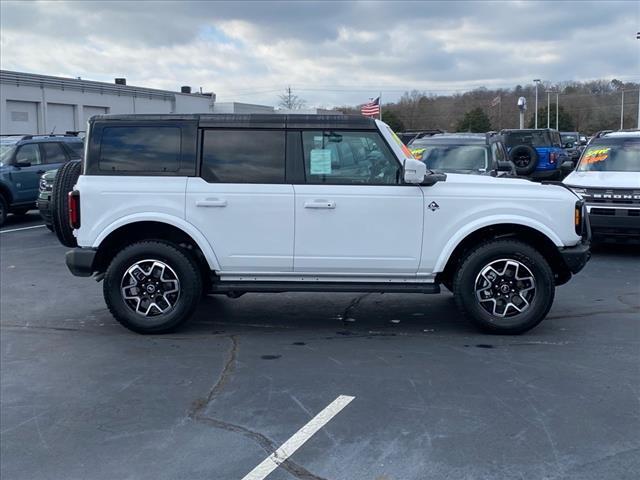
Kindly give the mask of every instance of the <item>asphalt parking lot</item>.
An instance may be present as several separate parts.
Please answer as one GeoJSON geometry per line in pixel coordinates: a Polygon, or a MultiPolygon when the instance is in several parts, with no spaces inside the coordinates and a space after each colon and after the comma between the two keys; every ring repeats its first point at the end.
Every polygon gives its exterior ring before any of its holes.
{"type": "Polygon", "coordinates": [[[267,478],[271,479],[614,479],[637,478],[640,462],[640,255],[635,248],[599,247],[585,270],[557,292],[555,305],[542,325],[524,336],[500,337],[479,334],[460,318],[449,293],[433,296],[388,294],[286,294],[207,298],[188,327],[176,334],[152,337],[133,334],[115,323],[103,303],[100,283],[71,276],[64,265],[64,249],[33,213],[22,219],[10,218],[0,234],[1,358],[1,478],[15,479],[241,479],[341,395],[355,397],[267,478]]]}

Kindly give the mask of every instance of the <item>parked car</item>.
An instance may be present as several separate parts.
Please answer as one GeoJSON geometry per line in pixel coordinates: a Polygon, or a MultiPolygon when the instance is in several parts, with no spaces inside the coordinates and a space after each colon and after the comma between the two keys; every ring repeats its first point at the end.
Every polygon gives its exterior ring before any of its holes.
{"type": "Polygon", "coordinates": [[[38,196],[39,181],[42,174],[49,170],[56,169],[70,160],[81,158],[83,147],[83,140],[75,136],[57,135],[38,136],[30,135],[20,136],[1,136],[0,141],[0,225],[4,224],[7,214],[11,213],[19,215],[24,214],[35,207],[38,196]]]}
{"type": "Polygon", "coordinates": [[[640,131],[621,131],[607,134],[593,140],[583,153],[575,171],[564,179],[564,183],[585,199],[592,229],[595,240],[640,242],[640,131]]]}
{"type": "Polygon", "coordinates": [[[439,129],[429,129],[427,130],[406,131],[396,134],[405,145],[408,145],[412,140],[438,134],[445,133],[439,129]]]}
{"type": "Polygon", "coordinates": [[[226,294],[234,298],[247,292],[281,292],[285,291],[437,293],[441,283],[452,291],[459,307],[477,326],[494,333],[522,333],[540,323],[552,305],[555,288],[583,268],[589,257],[588,229],[583,200],[563,186],[535,183],[527,180],[431,172],[415,158],[385,123],[361,116],[269,115],[131,115],[91,117],[85,163],[70,162],[62,167],[54,179],[54,220],[68,211],[67,222],[54,229],[59,239],[70,248],[66,265],[75,276],[93,276],[102,281],[106,304],[118,322],[139,333],[159,333],[173,330],[188,320],[204,293],[226,294]]]}
{"type": "Polygon", "coordinates": [[[53,232],[53,223],[51,207],[52,188],[58,169],[45,172],[42,176],[39,183],[39,191],[37,203],[37,207],[46,227],[53,232]]]}
{"type": "Polygon", "coordinates": [[[413,140],[408,146],[415,158],[426,163],[427,169],[449,173],[486,174],[496,176],[508,175],[515,176],[515,165],[509,160],[506,148],[498,136],[487,134],[455,133],[438,134],[413,140]]]}
{"type": "Polygon", "coordinates": [[[527,176],[533,179],[559,180],[562,175],[561,166],[568,158],[562,146],[559,131],[551,129],[521,129],[515,130],[510,129],[499,131],[509,153],[509,157],[515,165],[517,174],[521,176],[527,176]]]}
{"type": "Polygon", "coordinates": [[[578,160],[586,144],[586,138],[583,144],[579,132],[560,132],[562,147],[564,148],[569,160],[575,162],[578,160]]]}

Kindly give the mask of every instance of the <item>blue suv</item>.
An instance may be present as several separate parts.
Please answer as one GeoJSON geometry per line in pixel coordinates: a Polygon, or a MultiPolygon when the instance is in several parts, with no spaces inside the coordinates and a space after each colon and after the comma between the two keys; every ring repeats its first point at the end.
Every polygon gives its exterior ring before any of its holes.
{"type": "Polygon", "coordinates": [[[559,131],[552,129],[508,129],[499,131],[503,141],[506,146],[510,157],[515,166],[517,175],[542,180],[560,180],[562,176],[561,164],[569,159],[563,147],[559,131]]]}
{"type": "Polygon", "coordinates": [[[63,135],[50,135],[46,136],[28,135],[12,135],[0,137],[0,226],[4,224],[8,213],[20,215],[35,207],[39,189],[39,182],[41,175],[50,170],[57,169],[69,160],[82,158],[83,152],[83,140],[77,136],[63,135]]]}

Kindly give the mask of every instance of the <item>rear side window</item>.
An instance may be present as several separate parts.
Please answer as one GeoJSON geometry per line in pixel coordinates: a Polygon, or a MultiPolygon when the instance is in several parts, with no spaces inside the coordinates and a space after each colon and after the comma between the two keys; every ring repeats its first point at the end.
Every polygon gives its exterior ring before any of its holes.
{"type": "Polygon", "coordinates": [[[177,172],[180,165],[181,139],[181,131],[180,127],[164,126],[109,126],[103,128],[99,160],[99,169],[103,171],[144,172],[177,172]]]}
{"type": "Polygon", "coordinates": [[[205,130],[203,140],[201,177],[209,183],[285,183],[285,131],[257,130],[242,129],[236,130],[216,129],[214,130],[205,130]]]}
{"type": "Polygon", "coordinates": [[[43,149],[45,153],[45,163],[50,164],[63,163],[67,161],[67,157],[59,143],[48,142],[41,144],[43,149]]]}

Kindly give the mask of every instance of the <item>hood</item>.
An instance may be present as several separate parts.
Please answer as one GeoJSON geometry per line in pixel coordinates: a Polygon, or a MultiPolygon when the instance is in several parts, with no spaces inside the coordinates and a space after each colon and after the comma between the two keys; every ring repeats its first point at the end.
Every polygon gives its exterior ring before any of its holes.
{"type": "Polygon", "coordinates": [[[563,184],[580,187],[611,188],[637,189],[640,188],[640,172],[606,172],[594,171],[582,172],[574,171],[563,180],[563,184]]]}

